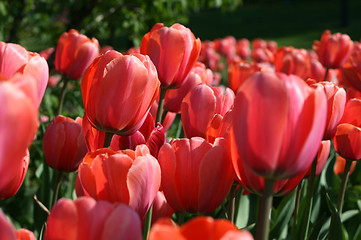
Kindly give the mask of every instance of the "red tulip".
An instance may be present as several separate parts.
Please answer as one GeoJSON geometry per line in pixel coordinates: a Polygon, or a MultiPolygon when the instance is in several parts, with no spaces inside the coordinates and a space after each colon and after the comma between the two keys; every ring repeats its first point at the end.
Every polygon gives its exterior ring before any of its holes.
{"type": "Polygon", "coordinates": [[[34,234],[34,233],[29,230],[25,229],[18,229],[20,230],[16,230],[16,234],[17,240],[36,240],[36,238],[34,234]]]}
{"type": "Polygon", "coordinates": [[[44,238],[46,240],[77,240],[81,239],[94,240],[106,240],[127,239],[138,240],[142,239],[141,222],[136,212],[124,204],[114,204],[104,201],[95,201],[94,199],[86,197],[82,197],[73,201],[68,199],[59,199],[51,211],[47,221],[47,226],[44,238]]]}
{"type": "Polygon", "coordinates": [[[130,55],[123,55],[118,52],[111,50],[94,60],[87,70],[82,80],[81,85],[84,106],[88,119],[95,128],[102,131],[115,133],[119,135],[130,135],[137,131],[144,121],[151,106],[158,95],[160,82],[157,77],[157,73],[155,67],[149,57],[140,54],[130,55]]]}
{"type": "Polygon", "coordinates": [[[137,146],[135,151],[130,150],[116,151],[107,148],[103,148],[96,151],[88,153],[84,158],[79,167],[79,178],[82,189],[78,189],[85,192],[84,195],[93,197],[98,200],[105,200],[111,202],[121,202],[130,206],[138,212],[139,216],[143,219],[148,211],[160,187],[160,168],[156,159],[149,153],[149,149],[145,145],[137,146]]]}
{"type": "Polygon", "coordinates": [[[236,46],[236,50],[238,54],[243,60],[247,60],[250,56],[251,54],[250,43],[248,39],[244,38],[243,39],[237,40],[236,46]]]}
{"type": "Polygon", "coordinates": [[[144,35],[141,43],[140,52],[149,56],[155,65],[157,69],[162,88],[178,88],[187,77],[193,66],[197,61],[201,46],[200,40],[195,38],[191,30],[178,23],[173,25],[170,27],[165,27],[162,23],[156,23],[153,27],[150,32],[144,35]]]}
{"type": "Polygon", "coordinates": [[[305,80],[310,74],[310,59],[308,53],[305,49],[298,49],[291,47],[283,47],[278,49],[274,56],[274,63],[276,72],[282,72],[288,74],[293,74],[298,76],[305,80]]]}
{"type": "MultiPolygon", "coordinates": [[[[3,79],[10,79],[17,73],[25,75],[21,82],[18,86],[20,85],[22,89],[32,88],[34,91],[33,96],[29,96],[33,101],[36,108],[38,108],[43,97],[48,81],[49,75],[49,71],[47,63],[45,59],[36,53],[28,52],[26,49],[19,45],[10,43],[5,43],[0,41],[0,73],[3,79]]],[[[25,91],[28,93],[28,90],[25,91]]]]}
{"type": "Polygon", "coordinates": [[[237,40],[232,36],[228,36],[221,39],[217,39],[213,41],[215,44],[215,48],[216,50],[227,58],[227,60],[233,58],[236,54],[236,46],[237,40]]]}
{"type": "Polygon", "coordinates": [[[99,54],[99,44],[97,39],[93,38],[91,40],[86,36],[80,33],[76,30],[72,29],[68,32],[65,32],[60,36],[56,50],[55,60],[54,64],[57,71],[68,76],[69,78],[74,79],[80,79],[84,73],[87,68],[91,63],[99,54]]]}
{"type": "Polygon", "coordinates": [[[169,205],[176,211],[182,211],[208,213],[212,211],[221,204],[229,192],[234,179],[234,174],[228,152],[223,139],[217,139],[213,145],[201,138],[197,137],[189,139],[174,139],[168,144],[163,145],[159,152],[158,159],[162,172],[162,188],[169,205]]]}
{"type": "Polygon", "coordinates": [[[218,116],[223,118],[227,111],[233,108],[234,94],[231,89],[227,88],[224,95],[223,93],[223,89],[219,87],[210,87],[205,84],[200,84],[193,89],[184,99],[182,103],[181,112],[181,116],[184,132],[186,137],[189,138],[197,136],[204,138],[206,138],[207,132],[214,118],[218,116]]]}
{"type": "Polygon", "coordinates": [[[6,81],[0,81],[0,101],[2,105],[1,109],[0,120],[0,174],[1,178],[0,185],[0,199],[5,199],[15,195],[21,184],[25,176],[29,160],[27,150],[33,139],[38,127],[38,113],[30,99],[18,88],[11,83],[6,81]]]}
{"type": "Polygon", "coordinates": [[[70,118],[58,115],[52,121],[47,128],[44,134],[43,139],[43,146],[44,154],[47,164],[52,168],[60,171],[71,172],[76,171],[83,158],[87,152],[82,126],[80,119],[74,120],[70,118]]]}
{"type": "Polygon", "coordinates": [[[243,162],[247,169],[262,177],[281,179],[294,177],[305,171],[311,164],[317,151],[324,132],[327,112],[327,103],[323,88],[318,88],[314,89],[310,87],[301,79],[294,75],[267,73],[256,73],[249,77],[239,90],[235,100],[235,104],[233,110],[233,129],[237,148],[243,162]]]}
{"type": "Polygon", "coordinates": [[[319,61],[320,60],[315,59],[311,59],[310,62],[310,78],[316,80],[317,82],[324,81],[326,70],[323,66],[319,61]]]}
{"type": "MultiPolygon", "coordinates": [[[[316,157],[317,159],[316,169],[315,176],[316,176],[320,175],[325,165],[329,155],[330,151],[331,144],[330,140],[322,140],[316,157]]],[[[311,176],[312,166],[313,165],[311,165],[305,176],[305,177],[309,177],[311,176]]]]}
{"type": "Polygon", "coordinates": [[[174,211],[169,205],[165,197],[163,192],[159,191],[158,191],[156,196],[154,200],[152,214],[152,223],[154,223],[159,219],[166,217],[171,218],[174,212],[174,211]]]}
{"type": "Polygon", "coordinates": [[[324,89],[327,101],[327,114],[326,125],[324,134],[323,139],[326,140],[332,139],[335,135],[337,126],[340,122],[343,114],[346,101],[346,93],[344,89],[339,87],[335,84],[330,82],[324,82],[320,82],[311,86],[317,87],[316,86],[320,87],[324,89]]]}
{"type": "Polygon", "coordinates": [[[10,222],[9,222],[4,214],[0,208],[0,239],[5,240],[15,240],[17,239],[15,229],[10,222]]]}
{"type": "Polygon", "coordinates": [[[261,70],[261,68],[260,64],[254,63],[247,63],[243,62],[239,61],[241,62],[231,63],[228,67],[228,86],[236,93],[245,80],[252,74],[261,70]]]}
{"type": "Polygon", "coordinates": [[[348,58],[351,53],[352,49],[353,43],[349,36],[345,34],[338,33],[332,34],[329,30],[325,30],[322,35],[320,41],[314,41],[313,48],[316,52],[319,58],[319,60],[323,65],[324,67],[329,68],[340,68],[345,62],[348,58]]]}
{"type": "Polygon", "coordinates": [[[201,44],[201,48],[199,57],[198,61],[202,62],[203,63],[208,67],[214,71],[219,70],[220,64],[220,55],[216,52],[214,47],[214,43],[210,41],[203,41],[201,44]]]}
{"type": "MultiPolygon", "coordinates": [[[[344,171],[346,163],[346,159],[345,159],[339,155],[336,156],[336,161],[334,167],[334,173],[337,175],[343,173],[344,173],[344,171]]],[[[352,161],[349,174],[352,174],[356,166],[357,161],[352,161]]]]}
{"type": "Polygon", "coordinates": [[[210,217],[200,216],[189,221],[180,227],[178,226],[169,219],[165,218],[160,220],[153,225],[150,231],[149,240],[165,240],[169,239],[182,240],[196,240],[200,239],[227,240],[235,239],[244,240],[253,240],[251,233],[246,230],[240,230],[234,225],[229,221],[225,219],[214,219],[210,217]]]}
{"type": "Polygon", "coordinates": [[[346,104],[343,116],[341,120],[340,125],[338,125],[336,133],[333,141],[336,152],[344,158],[352,160],[357,160],[361,159],[361,117],[360,119],[361,113],[361,98],[354,98],[349,100],[346,104]]]}

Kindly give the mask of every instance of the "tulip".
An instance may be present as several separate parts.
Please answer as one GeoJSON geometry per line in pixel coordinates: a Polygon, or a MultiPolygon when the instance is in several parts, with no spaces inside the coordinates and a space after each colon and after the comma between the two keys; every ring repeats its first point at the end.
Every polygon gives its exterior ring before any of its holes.
{"type": "Polygon", "coordinates": [[[122,55],[121,53],[111,50],[94,60],[87,70],[81,82],[81,86],[83,101],[85,112],[92,126],[101,131],[113,133],[120,135],[130,135],[137,131],[143,123],[152,104],[158,95],[159,87],[160,83],[157,77],[157,73],[155,67],[149,57],[140,54],[130,55],[122,55]]]}
{"type": "Polygon", "coordinates": [[[51,211],[47,221],[47,226],[44,238],[46,240],[75,240],[79,239],[98,240],[106,240],[127,239],[138,240],[142,239],[141,222],[137,213],[126,205],[120,203],[114,204],[104,201],[95,201],[94,199],[86,197],[82,197],[73,201],[68,199],[61,199],[56,203],[51,211]]]}
{"type": "MultiPolygon", "coordinates": [[[[316,166],[315,176],[319,176],[322,171],[325,165],[329,155],[330,151],[331,144],[330,140],[322,140],[316,158],[317,163],[316,166]]],[[[308,170],[305,176],[306,177],[311,177],[312,165],[308,170]]]]}
{"type": "Polygon", "coordinates": [[[5,43],[0,41],[0,73],[4,79],[9,79],[13,77],[16,73],[27,76],[27,81],[32,83],[26,83],[26,80],[21,82],[25,90],[29,86],[34,86],[34,96],[30,96],[31,100],[32,98],[37,109],[38,108],[43,97],[48,81],[49,76],[49,72],[48,65],[45,59],[36,53],[28,52],[26,49],[19,45],[11,43],[5,43]]]}
{"type": "MultiPolygon", "coordinates": [[[[334,173],[337,175],[343,173],[344,173],[346,163],[346,159],[338,155],[336,157],[336,161],[334,167],[334,173]]],[[[352,174],[356,166],[356,161],[352,161],[349,174],[352,174]]]]}
{"type": "Polygon", "coordinates": [[[204,84],[200,84],[193,89],[184,99],[182,103],[181,110],[181,116],[184,132],[186,137],[189,138],[197,136],[204,138],[206,138],[208,130],[214,118],[220,117],[223,118],[227,111],[233,108],[234,94],[231,89],[227,88],[224,95],[222,92],[224,90],[219,87],[210,87],[204,84]]]}
{"type": "Polygon", "coordinates": [[[16,230],[16,234],[17,240],[36,240],[36,238],[34,234],[34,233],[29,230],[25,229],[18,229],[20,230],[16,230]]]}
{"type": "Polygon", "coordinates": [[[166,217],[171,218],[174,212],[174,211],[169,205],[165,197],[163,192],[159,191],[158,191],[156,196],[154,200],[152,214],[152,223],[154,223],[159,219],[166,217]]]}
{"type": "Polygon", "coordinates": [[[291,47],[283,47],[279,49],[278,49],[274,56],[274,63],[276,72],[282,72],[288,74],[293,74],[305,79],[309,76],[310,68],[310,61],[308,53],[305,49],[298,49],[291,47]]]}
{"type": "Polygon", "coordinates": [[[87,154],[83,160],[79,167],[79,182],[81,186],[79,193],[83,191],[85,196],[90,196],[97,200],[105,200],[111,202],[121,202],[130,206],[138,212],[139,216],[143,219],[148,211],[160,187],[160,168],[156,159],[149,153],[149,149],[145,145],[137,146],[135,151],[130,150],[116,151],[107,148],[103,148],[87,154]]]}
{"type": "Polygon", "coordinates": [[[327,114],[326,125],[324,134],[323,139],[326,140],[331,139],[335,136],[337,126],[340,122],[343,114],[346,101],[346,93],[344,89],[339,87],[335,84],[330,82],[324,82],[320,82],[316,84],[310,85],[314,87],[318,86],[324,89],[327,101],[327,114]]]}
{"type": "Polygon", "coordinates": [[[72,29],[68,31],[70,32],[65,32],[60,36],[56,50],[54,66],[59,73],[67,75],[71,79],[80,79],[83,75],[85,71],[91,63],[99,54],[99,44],[97,39],[93,38],[91,40],[86,36],[80,33],[76,30],[72,29]]]}
{"type": "Polygon", "coordinates": [[[76,171],[83,158],[87,152],[82,126],[80,119],[74,120],[70,118],[58,115],[52,121],[47,128],[44,134],[43,139],[43,146],[44,154],[47,164],[52,168],[60,171],[71,172],[76,171]]]}
{"type": "Polygon", "coordinates": [[[26,173],[29,162],[29,157],[27,150],[33,139],[38,127],[38,113],[30,99],[18,88],[10,82],[4,81],[0,81],[0,100],[1,104],[0,125],[0,173],[1,177],[0,186],[0,199],[5,199],[15,195],[23,181],[26,173]]]}
{"type": "Polygon", "coordinates": [[[0,239],[7,240],[15,240],[17,239],[15,229],[10,222],[9,222],[4,214],[0,208],[0,239]]]}
{"type": "Polygon", "coordinates": [[[353,43],[349,36],[345,34],[338,33],[332,34],[329,30],[325,30],[322,35],[320,41],[314,41],[313,48],[316,52],[319,58],[319,60],[323,65],[324,67],[329,68],[339,68],[343,65],[350,55],[353,47],[353,43]]]}
{"type": "Polygon", "coordinates": [[[209,213],[219,206],[226,197],[230,189],[234,179],[234,175],[229,155],[223,138],[217,139],[213,145],[209,143],[204,139],[197,137],[189,139],[174,139],[168,144],[163,145],[159,152],[158,159],[162,173],[162,189],[169,205],[176,211],[181,211],[209,213]]]}
{"type": "Polygon", "coordinates": [[[141,43],[140,52],[143,54],[149,55],[150,58],[156,66],[160,82],[162,88],[179,88],[184,80],[185,81],[193,66],[196,62],[201,48],[201,43],[199,39],[196,39],[191,30],[178,23],[173,25],[170,27],[166,27],[161,23],[157,23],[153,27],[143,38],[141,43]]]}
{"type": "Polygon", "coordinates": [[[203,63],[208,67],[214,71],[219,70],[220,62],[220,55],[216,52],[214,47],[214,43],[210,41],[203,41],[201,45],[200,55],[199,56],[198,61],[202,62],[203,63]]]}
{"type": "Polygon", "coordinates": [[[324,132],[326,120],[327,108],[326,97],[322,88],[318,88],[314,89],[310,87],[301,79],[294,75],[267,73],[260,72],[250,76],[240,89],[236,97],[233,112],[233,128],[236,145],[243,162],[247,169],[258,175],[266,178],[281,179],[294,177],[302,173],[310,166],[317,151],[324,132]]]}
{"type": "Polygon", "coordinates": [[[245,38],[237,40],[236,46],[236,50],[238,54],[241,58],[241,59],[246,60],[250,57],[251,53],[250,44],[249,40],[245,38]]]}
{"type": "Polygon", "coordinates": [[[236,62],[238,63],[233,63],[228,66],[228,86],[236,93],[239,88],[248,77],[254,73],[259,71],[262,69],[261,68],[260,64],[254,63],[236,62]]]}
{"type": "Polygon", "coordinates": [[[150,240],[183,239],[190,240],[206,239],[221,240],[219,239],[226,240],[236,239],[243,240],[253,240],[251,233],[246,230],[240,230],[234,225],[230,221],[223,219],[214,219],[210,217],[201,216],[194,218],[180,227],[172,222],[169,218],[164,218],[155,223],[152,227],[150,232],[149,239],[150,240]]]}

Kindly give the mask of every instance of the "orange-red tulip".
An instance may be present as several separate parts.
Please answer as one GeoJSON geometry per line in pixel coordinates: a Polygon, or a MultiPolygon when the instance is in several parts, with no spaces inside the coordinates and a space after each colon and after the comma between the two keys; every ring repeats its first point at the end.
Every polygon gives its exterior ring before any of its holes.
{"type": "MultiPolygon", "coordinates": [[[[322,140],[316,157],[317,159],[316,169],[315,176],[316,176],[320,175],[325,165],[329,155],[331,146],[331,141],[329,140],[322,140]]],[[[306,177],[307,177],[311,176],[312,166],[313,165],[311,165],[305,176],[306,177]]]]}
{"type": "Polygon", "coordinates": [[[228,111],[233,108],[234,95],[233,90],[227,88],[224,94],[223,89],[219,87],[210,87],[205,84],[200,84],[193,89],[184,99],[182,103],[181,110],[181,115],[182,123],[184,131],[186,137],[189,138],[197,136],[204,138],[206,138],[208,130],[214,118],[219,117],[223,118],[228,111]]]}
{"type": "Polygon", "coordinates": [[[260,176],[269,178],[280,179],[295,177],[305,171],[311,164],[316,154],[324,132],[327,113],[327,103],[324,91],[321,87],[314,89],[310,87],[300,78],[294,75],[290,75],[261,72],[256,73],[249,77],[239,90],[235,100],[233,111],[233,129],[237,148],[243,162],[242,164],[250,171],[260,176]]]}
{"type": "Polygon", "coordinates": [[[17,73],[24,75],[26,75],[25,79],[22,79],[18,85],[28,93],[29,93],[27,88],[34,88],[34,93],[31,94],[34,96],[29,96],[33,101],[36,108],[38,108],[43,97],[48,81],[49,76],[49,72],[48,65],[45,59],[38,54],[27,51],[26,49],[19,45],[10,43],[5,43],[0,41],[0,74],[2,79],[10,79],[17,73]]]}
{"type": "Polygon", "coordinates": [[[324,134],[323,139],[326,140],[332,139],[335,135],[337,126],[340,122],[343,114],[346,101],[346,93],[344,89],[339,87],[334,83],[323,81],[325,82],[320,82],[313,85],[314,87],[318,86],[324,89],[327,100],[327,114],[326,125],[324,134]]]}
{"type": "Polygon", "coordinates": [[[332,34],[329,30],[325,30],[322,35],[320,41],[314,41],[313,48],[316,52],[319,58],[319,61],[322,63],[324,67],[329,68],[339,68],[343,65],[350,55],[353,47],[353,43],[349,36],[345,34],[338,33],[332,34]]]}
{"type": "Polygon", "coordinates": [[[241,62],[237,62],[229,64],[228,69],[228,85],[235,93],[237,92],[239,88],[248,77],[254,73],[261,70],[261,68],[260,64],[254,63],[248,63],[240,61],[241,62]]]}
{"type": "Polygon", "coordinates": [[[102,131],[115,133],[119,135],[130,135],[137,131],[143,123],[152,104],[158,95],[160,83],[158,79],[156,70],[154,65],[148,56],[139,54],[131,55],[124,55],[111,49],[103,55],[95,59],[85,73],[81,83],[83,102],[86,114],[92,126],[102,131]]]}
{"type": "Polygon", "coordinates": [[[84,158],[79,167],[79,180],[85,195],[90,196],[98,200],[105,200],[111,202],[121,202],[129,205],[138,212],[139,216],[143,219],[148,211],[160,187],[161,175],[159,164],[155,158],[149,153],[149,149],[144,145],[139,145],[135,151],[130,150],[116,151],[107,148],[103,148],[96,151],[88,153],[84,158]]]}
{"type": "Polygon", "coordinates": [[[162,188],[169,205],[176,211],[182,211],[208,213],[211,212],[220,205],[227,195],[230,189],[234,179],[234,174],[229,154],[225,145],[225,141],[221,138],[217,139],[213,145],[209,143],[204,139],[197,137],[189,139],[174,139],[168,144],[163,145],[159,152],[158,159],[162,172],[162,188]]]}
{"type": "Polygon", "coordinates": [[[74,79],[80,79],[84,73],[87,68],[91,63],[99,54],[99,44],[97,39],[93,38],[91,40],[86,36],[80,33],[76,30],[72,29],[68,31],[70,32],[65,32],[60,36],[56,50],[55,60],[54,64],[57,71],[68,76],[69,78],[74,79]]]}
{"type": "Polygon", "coordinates": [[[238,239],[239,240],[253,240],[251,233],[246,230],[240,230],[234,225],[229,221],[225,219],[218,219],[216,220],[210,217],[201,216],[194,218],[180,227],[175,224],[168,218],[164,218],[155,223],[152,227],[150,231],[149,240],[165,240],[169,239],[180,240],[197,240],[201,239],[224,240],[238,239]]]}
{"type": "MultiPolygon", "coordinates": [[[[344,171],[346,163],[346,159],[342,157],[339,155],[337,155],[336,160],[334,167],[334,173],[338,175],[339,174],[344,173],[344,171]]],[[[352,174],[356,166],[357,161],[352,161],[349,174],[352,174]]]]}
{"type": "Polygon", "coordinates": [[[86,197],[82,197],[73,201],[69,199],[59,199],[51,211],[47,221],[47,227],[45,233],[44,240],[78,240],[82,239],[93,240],[115,240],[120,239],[141,240],[142,238],[141,222],[136,212],[122,203],[114,204],[104,201],[95,201],[94,199],[86,197]]]}
{"type": "Polygon", "coordinates": [[[180,24],[176,23],[170,27],[166,27],[161,23],[156,23],[153,27],[143,38],[141,43],[140,52],[149,56],[155,65],[157,69],[162,88],[178,88],[187,77],[193,66],[196,62],[198,58],[201,46],[200,40],[195,38],[194,34],[187,28],[180,24]]]}
{"type": "Polygon", "coordinates": [[[73,119],[59,115],[52,120],[52,121],[47,128],[44,134],[43,139],[43,146],[44,154],[47,164],[52,168],[60,171],[71,172],[76,171],[83,158],[87,152],[87,150],[81,123],[79,117],[75,122],[73,119]]]}
{"type": "Polygon", "coordinates": [[[4,81],[0,81],[0,101],[1,105],[0,124],[0,174],[1,178],[0,185],[0,199],[5,199],[14,195],[20,187],[25,176],[29,160],[27,150],[33,139],[38,126],[38,113],[30,99],[24,94],[25,93],[10,82],[4,81]]]}

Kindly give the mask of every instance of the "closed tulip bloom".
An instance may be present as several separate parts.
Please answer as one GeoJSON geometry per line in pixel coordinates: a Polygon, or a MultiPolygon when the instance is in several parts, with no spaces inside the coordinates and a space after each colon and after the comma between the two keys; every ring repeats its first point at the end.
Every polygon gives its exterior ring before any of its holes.
{"type": "Polygon", "coordinates": [[[26,173],[29,161],[29,157],[27,152],[37,130],[38,126],[38,113],[30,99],[18,88],[11,83],[6,81],[0,81],[0,101],[1,105],[0,124],[0,173],[1,177],[0,186],[0,199],[5,199],[15,195],[15,194],[21,185],[26,173]]]}
{"type": "Polygon", "coordinates": [[[350,56],[348,60],[342,67],[341,70],[342,81],[345,86],[355,88],[359,91],[361,91],[361,42],[355,42],[350,56]]]}
{"type": "Polygon", "coordinates": [[[305,80],[310,74],[310,59],[307,50],[303,49],[298,49],[291,47],[283,47],[278,49],[274,56],[274,63],[276,72],[282,72],[288,74],[293,74],[298,76],[305,80]]]}
{"type": "Polygon", "coordinates": [[[72,119],[58,114],[52,121],[47,128],[44,134],[43,139],[43,146],[44,154],[47,164],[52,168],[60,171],[71,172],[76,171],[83,158],[87,152],[86,144],[85,141],[81,122],[75,121],[72,119]]]}
{"type": "Polygon", "coordinates": [[[233,128],[235,140],[237,148],[245,167],[256,174],[260,176],[268,178],[281,179],[294,177],[302,173],[310,166],[313,159],[316,154],[324,133],[327,113],[327,103],[324,91],[321,87],[314,89],[310,87],[300,78],[294,75],[267,73],[260,72],[254,74],[247,79],[240,89],[236,97],[233,112],[233,128]]]}
{"type": "Polygon", "coordinates": [[[80,33],[76,30],[72,29],[68,31],[70,32],[65,32],[60,36],[56,50],[55,59],[54,63],[55,67],[58,72],[67,75],[71,79],[80,79],[84,73],[87,68],[91,63],[99,54],[99,44],[97,39],[93,38],[91,40],[86,36],[80,33]]]}
{"type": "Polygon", "coordinates": [[[4,214],[0,208],[0,239],[5,240],[17,240],[16,232],[15,229],[11,223],[9,222],[4,214]]]}
{"type": "Polygon", "coordinates": [[[210,87],[205,84],[200,84],[194,88],[191,92],[187,94],[182,103],[181,110],[181,115],[182,123],[184,131],[186,137],[189,138],[197,136],[204,138],[206,138],[207,132],[212,121],[215,117],[219,116],[223,117],[233,106],[234,94],[232,90],[228,88],[224,91],[221,87],[210,87]]]}
{"type": "Polygon", "coordinates": [[[25,229],[18,229],[17,231],[16,229],[16,234],[17,240],[36,240],[36,238],[34,234],[34,233],[29,230],[25,229]]]}
{"type": "Polygon", "coordinates": [[[238,54],[243,60],[247,60],[250,56],[251,54],[250,43],[248,39],[244,38],[242,39],[237,40],[236,46],[236,50],[238,54]]]}
{"type": "Polygon", "coordinates": [[[34,105],[38,108],[42,99],[48,82],[49,74],[49,70],[48,65],[45,59],[38,54],[30,52],[21,46],[17,44],[9,43],[5,43],[0,41],[0,73],[3,79],[9,79],[17,73],[22,75],[31,76],[22,81],[22,85],[24,89],[30,86],[35,89],[33,98],[34,105]],[[31,81],[31,83],[26,83],[26,81],[31,81]]]}
{"type": "Polygon", "coordinates": [[[213,145],[209,143],[204,139],[196,137],[189,139],[174,139],[168,144],[163,145],[159,152],[158,159],[162,173],[162,188],[168,203],[175,211],[180,212],[185,211],[192,212],[209,213],[219,206],[226,197],[230,189],[234,179],[234,174],[231,162],[224,139],[218,138],[213,145]]]}
{"type": "Polygon", "coordinates": [[[121,202],[128,205],[138,212],[139,216],[143,219],[148,211],[160,187],[160,180],[161,174],[159,165],[156,159],[149,153],[149,149],[144,145],[137,147],[135,151],[130,150],[116,151],[107,148],[103,148],[96,151],[88,153],[84,158],[79,167],[79,178],[81,186],[86,196],[90,196],[97,200],[105,200],[111,202],[121,202]]]}
{"type": "Polygon", "coordinates": [[[200,40],[195,38],[194,34],[187,28],[180,24],[176,23],[170,27],[166,27],[161,23],[156,23],[153,27],[143,38],[141,43],[140,52],[149,56],[153,62],[157,69],[162,88],[178,88],[187,77],[193,66],[196,62],[198,58],[201,46],[200,40]]]}
{"type": "Polygon", "coordinates": [[[140,54],[130,55],[123,55],[120,53],[112,50],[99,57],[90,65],[82,79],[81,86],[84,107],[89,121],[96,128],[101,131],[114,133],[120,135],[130,135],[137,131],[143,123],[152,104],[158,95],[160,83],[157,76],[157,72],[149,57],[140,54]]]}
{"type": "Polygon", "coordinates": [[[228,67],[228,84],[229,88],[233,90],[236,93],[245,80],[252,74],[261,70],[261,66],[259,64],[255,63],[248,63],[240,61],[241,62],[231,63],[228,67]]]}
{"type": "Polygon", "coordinates": [[[233,239],[244,240],[252,240],[254,239],[251,233],[246,230],[240,230],[234,225],[229,221],[225,219],[214,219],[210,217],[203,216],[199,216],[192,219],[180,227],[174,223],[168,218],[164,218],[155,223],[152,227],[150,231],[149,240],[164,240],[168,239],[185,240],[211,239],[216,240],[229,240],[233,239]]]}
{"type": "MultiPolygon", "coordinates": [[[[331,141],[329,140],[322,140],[316,157],[317,159],[316,169],[315,176],[316,176],[320,175],[325,165],[329,155],[331,146],[331,141]]],[[[305,176],[305,177],[309,177],[311,176],[312,166],[313,165],[311,165],[305,176]]]]}
{"type": "MultiPolygon", "coordinates": [[[[334,167],[334,173],[337,175],[343,173],[344,173],[344,171],[346,163],[346,159],[345,159],[339,155],[336,156],[336,161],[334,167]]],[[[349,174],[352,174],[356,166],[357,161],[352,161],[349,174]]]]}
{"type": "Polygon", "coordinates": [[[332,34],[329,30],[325,30],[322,35],[320,41],[314,41],[313,48],[316,52],[318,56],[320,61],[324,67],[329,68],[339,68],[343,65],[350,55],[353,47],[353,43],[349,36],[345,34],[338,33],[332,34]]]}
{"type": "Polygon", "coordinates": [[[333,138],[336,132],[337,125],[339,124],[343,115],[344,110],[346,101],[346,93],[344,89],[339,87],[335,84],[330,82],[323,81],[312,85],[310,85],[314,87],[318,86],[324,89],[327,101],[327,115],[325,131],[323,138],[324,140],[328,140],[333,138]]]}
{"type": "Polygon", "coordinates": [[[82,197],[73,201],[65,198],[58,200],[52,209],[47,220],[47,227],[45,233],[44,240],[77,240],[81,239],[94,240],[116,240],[120,239],[141,240],[142,238],[141,222],[136,212],[122,203],[114,204],[104,201],[97,201],[91,198],[86,197],[82,197]]]}
{"type": "Polygon", "coordinates": [[[348,101],[345,107],[344,114],[340,123],[337,128],[333,143],[336,151],[341,157],[351,160],[357,160],[361,159],[361,120],[360,116],[361,112],[361,99],[357,98],[353,98],[348,101]]]}

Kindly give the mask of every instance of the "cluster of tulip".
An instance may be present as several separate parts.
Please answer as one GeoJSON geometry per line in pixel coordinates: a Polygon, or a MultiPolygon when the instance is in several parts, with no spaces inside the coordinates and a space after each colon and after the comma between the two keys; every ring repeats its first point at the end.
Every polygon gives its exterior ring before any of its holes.
{"type": "MultiPolygon", "coordinates": [[[[57,198],[61,177],[57,178],[53,198],[54,206],[42,206],[50,208],[43,239],[144,239],[254,239],[249,230],[239,229],[234,223],[236,198],[243,194],[256,194],[260,196],[256,228],[252,230],[256,239],[268,239],[273,196],[283,196],[292,192],[304,179],[308,177],[307,206],[304,210],[305,221],[297,224],[295,215],[293,235],[308,236],[315,179],[321,172],[333,147],[339,156],[335,171],[344,173],[337,205],[338,220],[342,211],[344,194],[351,165],[361,158],[361,43],[352,41],[347,35],[325,31],[320,41],[316,41],[312,50],[283,47],[279,48],[275,42],[256,39],[252,41],[252,51],[248,39],[237,40],[232,37],[202,42],[187,28],[179,23],[167,28],[159,22],[143,37],[140,48],[133,48],[123,54],[108,46],[100,49],[98,41],[72,30],[61,35],[56,50],[50,49],[39,54],[29,52],[19,45],[0,42],[0,97],[2,106],[0,120],[0,200],[15,196],[23,181],[31,158],[28,150],[39,126],[39,109],[46,87],[53,85],[46,60],[55,51],[55,70],[66,77],[63,83],[57,115],[51,121],[42,137],[44,157],[48,165],[57,171],[59,176],[67,172],[78,172],[74,187],[78,199],[57,198]],[[81,91],[85,114],[75,120],[62,115],[64,98],[69,79],[81,79],[81,91]],[[195,214],[209,214],[227,205],[229,209],[219,219],[194,215],[183,225],[185,212],[195,214]],[[171,137],[168,132],[173,122],[179,120],[178,132],[183,130],[185,138],[171,137]],[[224,81],[219,72],[225,68],[225,62],[228,67],[228,88],[219,84],[224,81]]],[[[0,210],[0,239],[35,239],[34,233],[25,229],[15,230],[0,210]]]]}

